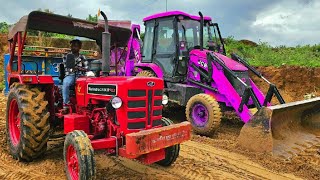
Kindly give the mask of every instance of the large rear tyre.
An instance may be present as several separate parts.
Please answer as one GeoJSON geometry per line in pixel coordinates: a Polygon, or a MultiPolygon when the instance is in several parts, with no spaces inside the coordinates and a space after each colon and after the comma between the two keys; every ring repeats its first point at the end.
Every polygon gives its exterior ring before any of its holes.
{"type": "MultiPolygon", "coordinates": [[[[180,144],[179,144],[172,146],[165,149],[165,158],[162,160],[156,163],[162,166],[169,166],[174,163],[179,155],[180,148],[180,144]]],[[[162,117],[162,120],[163,126],[168,126],[173,124],[173,122],[171,120],[164,117],[162,117]]]]}
{"type": "Polygon", "coordinates": [[[95,178],[96,170],[94,157],[94,153],[90,140],[84,131],[76,130],[67,134],[64,144],[64,157],[65,167],[67,178],[69,180],[91,180],[95,178]]]}
{"type": "Polygon", "coordinates": [[[208,136],[211,136],[216,130],[219,126],[221,121],[222,115],[221,110],[218,103],[211,95],[205,94],[198,94],[190,98],[186,106],[186,114],[187,120],[191,123],[193,130],[196,134],[208,136]]]}
{"type": "Polygon", "coordinates": [[[47,108],[48,102],[44,100],[45,92],[41,92],[38,88],[32,88],[29,86],[17,83],[15,83],[10,87],[10,91],[8,96],[6,112],[6,124],[7,140],[10,152],[13,157],[21,161],[31,161],[36,158],[42,155],[46,150],[49,137],[49,128],[50,130],[49,118],[50,114],[47,108]]]}
{"type": "Polygon", "coordinates": [[[145,77],[157,77],[155,73],[149,70],[143,70],[139,72],[136,76],[145,77]]]}

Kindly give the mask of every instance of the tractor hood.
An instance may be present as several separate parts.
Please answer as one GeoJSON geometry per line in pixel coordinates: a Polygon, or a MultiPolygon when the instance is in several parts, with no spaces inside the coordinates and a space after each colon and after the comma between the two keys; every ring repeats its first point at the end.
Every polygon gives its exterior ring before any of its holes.
{"type": "MultiPolygon", "coordinates": [[[[234,71],[247,71],[248,69],[244,66],[236,61],[228,57],[218,53],[212,52],[216,55],[225,63],[227,67],[234,71]]],[[[190,52],[190,56],[196,56],[201,59],[206,59],[207,57],[207,53],[213,51],[205,50],[202,51],[198,49],[195,49],[190,52]]]]}

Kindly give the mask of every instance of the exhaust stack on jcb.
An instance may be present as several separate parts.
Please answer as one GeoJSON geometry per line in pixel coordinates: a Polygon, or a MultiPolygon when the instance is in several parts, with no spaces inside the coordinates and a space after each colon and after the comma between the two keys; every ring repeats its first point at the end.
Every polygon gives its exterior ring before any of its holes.
{"type": "Polygon", "coordinates": [[[306,149],[314,145],[319,144],[320,138],[312,125],[316,122],[320,122],[320,98],[316,98],[307,100],[267,107],[262,107],[252,118],[249,122],[245,124],[241,131],[238,141],[240,145],[250,150],[258,152],[269,152],[278,157],[289,159],[293,156],[297,155],[306,149]]]}

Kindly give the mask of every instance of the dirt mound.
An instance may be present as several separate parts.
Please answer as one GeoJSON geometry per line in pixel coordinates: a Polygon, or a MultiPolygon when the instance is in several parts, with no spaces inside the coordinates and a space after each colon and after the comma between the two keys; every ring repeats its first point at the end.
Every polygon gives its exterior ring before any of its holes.
{"type": "MultiPolygon", "coordinates": [[[[305,95],[312,94],[316,96],[320,96],[320,68],[301,67],[297,66],[283,66],[278,68],[272,67],[257,67],[258,71],[260,71],[268,80],[276,85],[280,91],[286,102],[291,102],[304,99],[305,95]]],[[[261,88],[264,93],[266,93],[269,87],[267,85],[263,80],[253,75],[251,75],[255,83],[261,88]]],[[[272,101],[275,103],[277,101],[272,101]]]]}
{"type": "Polygon", "coordinates": [[[239,40],[239,42],[249,46],[255,47],[259,45],[258,44],[252,41],[248,40],[244,40],[246,39],[242,40],[239,40]]]}

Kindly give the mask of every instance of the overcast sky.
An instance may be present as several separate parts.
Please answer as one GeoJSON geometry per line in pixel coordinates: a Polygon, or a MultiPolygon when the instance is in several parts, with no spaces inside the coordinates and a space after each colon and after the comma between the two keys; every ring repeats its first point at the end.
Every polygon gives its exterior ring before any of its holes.
{"type": "MultiPolygon", "coordinates": [[[[223,37],[232,36],[236,39],[248,39],[256,42],[263,41],[275,46],[282,45],[293,46],[307,44],[320,44],[320,0],[223,0],[168,0],[168,10],[179,10],[196,15],[200,9],[204,15],[211,16],[220,26],[223,37]]],[[[143,17],[166,10],[166,0],[57,0],[53,1],[43,0],[28,0],[24,1],[14,0],[0,0],[0,21],[6,21],[10,23],[15,23],[22,16],[27,14],[31,11],[39,8],[46,9],[48,8],[58,14],[66,15],[69,13],[78,18],[84,18],[91,14],[96,14],[99,7],[106,12],[110,19],[123,20],[131,20],[135,23],[142,24],[143,17]]]]}

